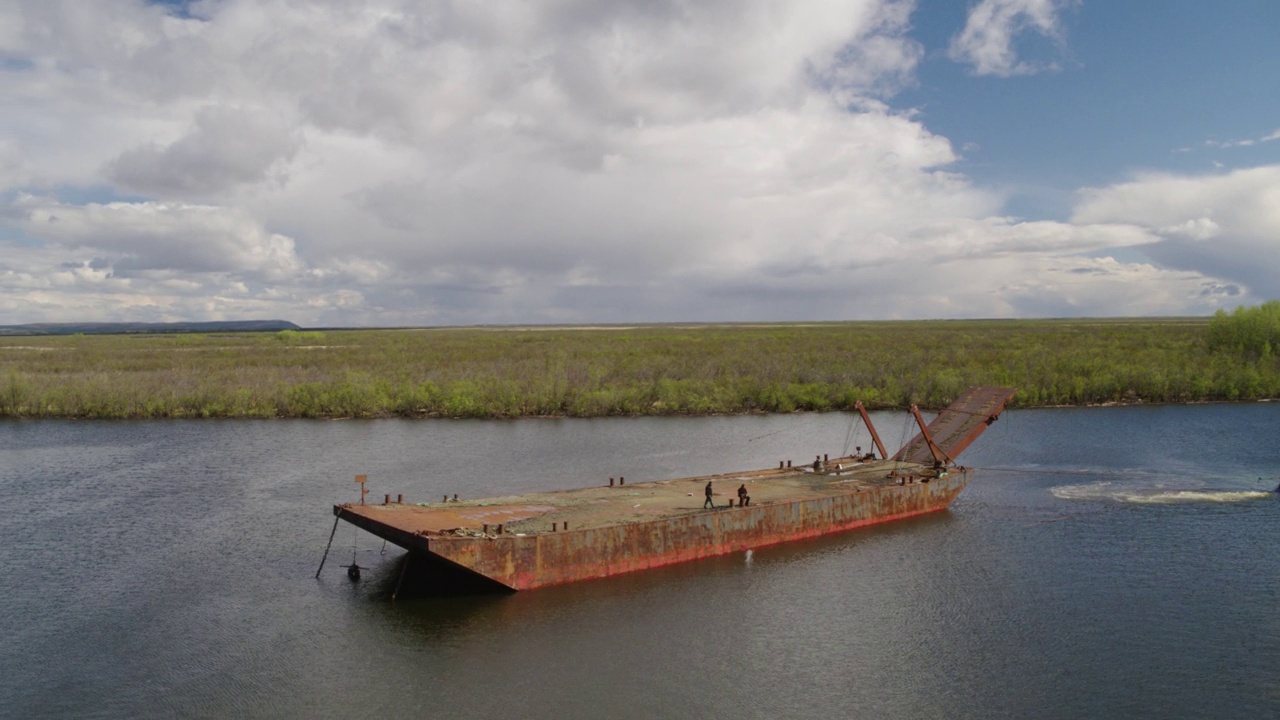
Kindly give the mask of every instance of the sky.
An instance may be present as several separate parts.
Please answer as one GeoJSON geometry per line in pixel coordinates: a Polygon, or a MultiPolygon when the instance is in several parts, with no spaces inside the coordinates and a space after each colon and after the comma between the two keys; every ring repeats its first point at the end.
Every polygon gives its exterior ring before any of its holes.
{"type": "Polygon", "coordinates": [[[307,327],[1206,315],[1280,297],[1280,5],[1273,0],[631,0],[169,0],[0,0],[0,323],[285,319],[307,327]]]}

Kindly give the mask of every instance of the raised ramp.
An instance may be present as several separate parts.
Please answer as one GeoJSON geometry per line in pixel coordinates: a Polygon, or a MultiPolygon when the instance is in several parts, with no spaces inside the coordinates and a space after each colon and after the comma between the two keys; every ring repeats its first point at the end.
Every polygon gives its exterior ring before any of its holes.
{"type": "MultiPolygon", "coordinates": [[[[998,387],[982,387],[969,389],[945,409],[927,426],[929,435],[946,456],[953,461],[996,420],[1016,391],[1012,388],[998,387]]],[[[935,462],[922,432],[903,446],[893,458],[895,461],[930,465],[935,462]]]]}

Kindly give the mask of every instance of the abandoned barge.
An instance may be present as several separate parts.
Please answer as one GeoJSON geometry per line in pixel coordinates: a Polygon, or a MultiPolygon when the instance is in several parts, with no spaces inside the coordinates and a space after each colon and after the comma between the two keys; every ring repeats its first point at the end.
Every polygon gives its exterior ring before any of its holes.
{"type": "Polygon", "coordinates": [[[481,589],[524,590],[630,572],[828,534],[946,509],[969,482],[973,470],[955,464],[956,457],[998,418],[1015,391],[1009,388],[987,387],[969,390],[927,424],[916,407],[910,408],[920,432],[890,458],[861,402],[857,406],[879,453],[833,458],[820,456],[799,466],[783,461],[777,468],[650,482],[609,481],[609,485],[508,497],[415,504],[385,498],[384,504],[366,504],[362,502],[334,505],[335,524],[341,519],[408,551],[416,572],[429,576],[429,582],[481,589]],[[734,493],[744,485],[748,501],[734,493]]]}

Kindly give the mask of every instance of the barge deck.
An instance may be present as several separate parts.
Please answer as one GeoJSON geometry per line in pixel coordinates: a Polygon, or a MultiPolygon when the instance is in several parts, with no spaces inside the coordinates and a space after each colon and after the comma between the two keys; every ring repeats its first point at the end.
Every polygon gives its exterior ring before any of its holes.
{"type": "MultiPolygon", "coordinates": [[[[973,471],[955,464],[954,457],[996,420],[1014,391],[1006,388],[978,388],[965,394],[927,425],[913,407],[921,432],[889,460],[870,453],[860,457],[818,458],[802,467],[780,462],[781,467],[659,481],[613,483],[603,486],[493,498],[453,500],[417,504],[387,501],[382,504],[349,503],[334,506],[335,523],[341,519],[405,549],[432,575],[476,586],[520,590],[613,575],[827,534],[945,509],[964,488],[973,471]],[[744,486],[750,499],[744,506],[738,499],[738,488],[744,486]],[[714,507],[706,508],[708,486],[714,507]]],[[[862,412],[882,457],[887,455],[866,413],[862,412]]]]}

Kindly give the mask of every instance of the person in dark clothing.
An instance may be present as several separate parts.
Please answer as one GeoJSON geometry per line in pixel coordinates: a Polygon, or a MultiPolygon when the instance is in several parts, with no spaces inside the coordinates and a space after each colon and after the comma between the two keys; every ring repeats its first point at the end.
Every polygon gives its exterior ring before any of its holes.
{"type": "Polygon", "coordinates": [[[705,495],[704,510],[708,507],[714,508],[715,506],[712,497],[713,495],[712,482],[709,481],[705,488],[705,495]]]}
{"type": "Polygon", "coordinates": [[[750,499],[744,484],[739,487],[737,492],[739,503],[739,507],[744,507],[749,505],[750,499]]]}

